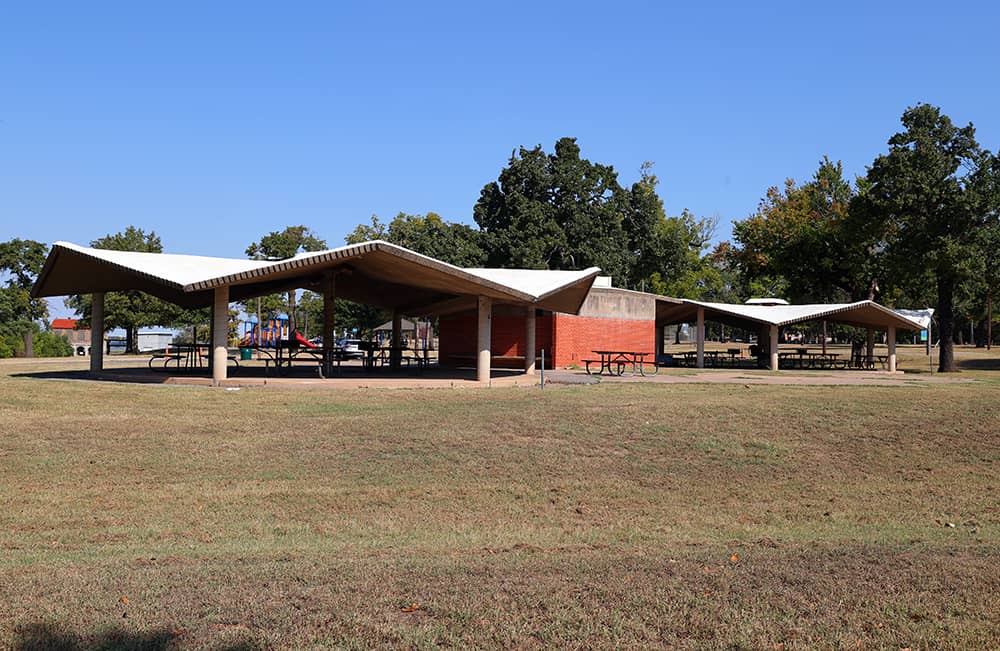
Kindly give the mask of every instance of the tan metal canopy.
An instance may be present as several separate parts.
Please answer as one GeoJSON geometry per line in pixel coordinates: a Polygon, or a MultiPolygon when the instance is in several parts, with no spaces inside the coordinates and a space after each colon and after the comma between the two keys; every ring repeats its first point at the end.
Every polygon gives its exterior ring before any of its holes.
{"type": "Polygon", "coordinates": [[[170,254],[127,252],[90,248],[64,242],[55,242],[31,294],[37,297],[138,289],[187,308],[212,305],[214,289],[228,285],[230,300],[240,300],[293,288],[322,290],[323,279],[331,273],[337,274],[337,296],[415,315],[430,315],[475,308],[479,295],[501,303],[532,304],[542,309],[577,314],[599,270],[563,271],[504,269],[463,269],[383,241],[372,241],[275,261],[263,261],[170,254]]]}

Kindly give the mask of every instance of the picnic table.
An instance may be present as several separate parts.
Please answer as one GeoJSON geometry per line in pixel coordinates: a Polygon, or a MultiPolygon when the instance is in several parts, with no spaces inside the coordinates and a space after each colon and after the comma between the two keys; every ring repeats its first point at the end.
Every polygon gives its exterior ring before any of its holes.
{"type": "Polygon", "coordinates": [[[251,347],[263,360],[265,364],[265,374],[269,374],[272,365],[278,374],[287,374],[295,364],[316,365],[318,373],[322,378],[333,373],[334,363],[339,368],[342,350],[339,346],[326,346],[308,347],[282,341],[275,347],[251,347]]]}
{"type": "Polygon", "coordinates": [[[408,347],[388,347],[369,347],[363,360],[363,365],[370,369],[379,366],[392,365],[394,359],[399,361],[399,363],[406,362],[408,366],[411,362],[416,363],[420,370],[430,365],[429,349],[412,349],[408,347]]]}
{"type": "MultiPolygon", "coordinates": [[[[169,344],[162,352],[153,352],[148,362],[149,369],[154,369],[154,363],[163,359],[162,369],[166,369],[171,362],[175,363],[176,370],[185,369],[207,368],[212,346],[209,343],[169,344]]],[[[233,362],[239,368],[238,355],[227,353],[227,359],[233,362]]]]}
{"type": "Polygon", "coordinates": [[[627,368],[631,368],[631,375],[654,375],[658,373],[659,367],[655,360],[647,362],[646,357],[652,356],[652,353],[635,351],[617,351],[595,350],[591,352],[599,356],[599,360],[582,360],[585,364],[587,373],[592,375],[591,364],[600,364],[597,374],[602,374],[606,371],[610,375],[624,375],[627,368]],[[644,368],[648,364],[652,366],[652,371],[648,374],[644,368]]]}

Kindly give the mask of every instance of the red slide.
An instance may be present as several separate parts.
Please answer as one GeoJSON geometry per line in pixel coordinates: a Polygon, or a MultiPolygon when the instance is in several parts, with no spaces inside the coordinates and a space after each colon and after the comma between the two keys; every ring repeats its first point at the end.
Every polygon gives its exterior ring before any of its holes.
{"type": "Polygon", "coordinates": [[[300,334],[296,329],[295,334],[295,338],[298,343],[306,347],[312,348],[316,348],[317,345],[304,338],[301,333],[300,334]]]}

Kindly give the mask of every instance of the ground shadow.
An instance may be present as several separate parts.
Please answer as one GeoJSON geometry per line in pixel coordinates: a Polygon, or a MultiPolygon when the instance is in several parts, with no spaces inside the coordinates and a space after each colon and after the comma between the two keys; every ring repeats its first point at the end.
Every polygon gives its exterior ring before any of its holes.
{"type": "MultiPolygon", "coordinates": [[[[19,627],[15,632],[13,651],[168,651],[187,647],[191,641],[183,639],[183,634],[164,629],[138,632],[115,628],[89,634],[78,634],[56,624],[44,623],[36,623],[19,627]]],[[[240,641],[215,647],[219,651],[254,651],[264,648],[251,641],[240,641]]]]}
{"type": "MultiPolygon", "coordinates": [[[[10,373],[10,377],[58,380],[78,380],[144,384],[185,383],[185,380],[204,381],[212,377],[206,369],[184,370],[137,367],[107,368],[95,376],[86,369],[68,369],[36,370],[17,373],[10,373]]],[[[414,367],[398,369],[378,368],[372,369],[359,366],[343,366],[336,369],[327,379],[378,380],[382,379],[475,380],[476,369],[433,366],[429,368],[421,369],[414,367]]],[[[258,366],[240,367],[238,371],[230,370],[228,380],[320,380],[317,367],[300,366],[278,372],[258,366]]],[[[498,379],[513,377],[524,374],[522,370],[494,368],[491,373],[491,378],[498,379]]]]}
{"type": "Polygon", "coordinates": [[[63,370],[37,371],[17,373],[11,373],[10,377],[45,379],[78,380],[139,383],[144,384],[161,384],[167,382],[170,378],[170,374],[153,372],[139,368],[125,368],[106,371],[95,377],[87,370],[63,370]]]}
{"type": "Polygon", "coordinates": [[[1000,370],[1000,358],[981,358],[977,359],[966,359],[958,360],[957,363],[958,368],[965,370],[1000,370]]]}

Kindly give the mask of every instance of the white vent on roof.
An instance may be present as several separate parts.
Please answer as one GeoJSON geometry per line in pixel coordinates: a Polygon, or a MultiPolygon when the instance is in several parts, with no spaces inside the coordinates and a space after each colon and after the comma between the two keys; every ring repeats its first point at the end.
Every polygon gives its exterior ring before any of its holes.
{"type": "Polygon", "coordinates": [[[592,286],[597,287],[612,287],[612,277],[608,276],[596,276],[592,286]]]}
{"type": "Polygon", "coordinates": [[[754,298],[746,301],[745,305],[768,306],[785,305],[789,305],[788,301],[778,298],[754,298]]]}

